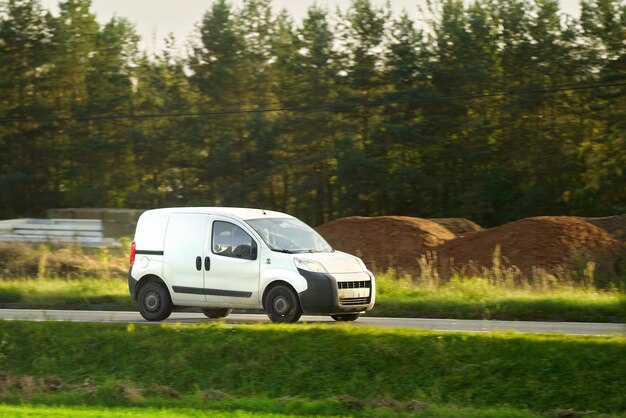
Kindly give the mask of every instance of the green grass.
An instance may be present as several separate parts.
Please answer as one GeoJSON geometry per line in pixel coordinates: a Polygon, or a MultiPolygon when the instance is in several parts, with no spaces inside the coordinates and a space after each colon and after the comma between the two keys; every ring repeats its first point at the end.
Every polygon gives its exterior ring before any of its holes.
{"type": "Polygon", "coordinates": [[[141,418],[164,417],[162,418],[214,417],[218,418],[241,417],[265,417],[269,416],[278,417],[289,417],[290,415],[257,413],[237,410],[231,411],[207,410],[196,410],[187,408],[179,409],[141,408],[134,407],[130,408],[78,407],[56,407],[37,405],[0,405],[0,416],[8,416],[16,418],[26,417],[33,418],[44,418],[48,417],[61,418],[73,418],[78,416],[86,418],[93,417],[121,418],[126,417],[141,418]]]}
{"type": "Polygon", "coordinates": [[[257,412],[330,415],[372,411],[371,416],[380,416],[387,409],[393,415],[405,411],[415,399],[428,405],[456,406],[460,408],[510,408],[523,414],[527,411],[537,414],[568,409],[614,414],[626,412],[626,337],[583,337],[505,333],[476,334],[377,329],[345,325],[261,325],[238,327],[219,325],[178,326],[0,321],[0,400],[10,403],[22,402],[74,405],[169,407],[180,406],[215,409],[217,405],[229,405],[227,409],[257,412]]]}
{"type": "MultiPolygon", "coordinates": [[[[272,412],[254,412],[253,410],[239,409],[224,410],[224,404],[217,406],[222,409],[191,408],[129,407],[111,407],[60,406],[34,405],[30,404],[14,405],[0,404],[0,416],[39,418],[53,417],[57,418],[92,417],[122,418],[127,417],[140,418],[165,417],[169,418],[208,417],[224,418],[233,417],[281,417],[316,416],[316,414],[305,413],[301,414],[272,412]]],[[[378,408],[345,413],[341,416],[412,416],[419,417],[452,418],[462,417],[469,418],[531,418],[540,416],[529,411],[505,407],[501,408],[461,408],[450,406],[439,406],[433,405],[421,411],[410,411],[402,412],[394,411],[384,408],[378,408]]],[[[254,409],[261,400],[250,398],[248,407],[254,409]]],[[[280,409],[281,402],[275,402],[276,406],[280,409]]]]}
{"type": "MultiPolygon", "coordinates": [[[[516,287],[493,283],[481,278],[455,279],[450,282],[434,286],[419,285],[408,279],[393,279],[385,275],[380,275],[377,280],[377,302],[375,308],[367,314],[371,316],[477,319],[535,320],[594,322],[626,322],[626,298],[624,293],[617,290],[603,291],[590,288],[558,286],[547,289],[516,287]]],[[[27,308],[123,310],[136,310],[136,303],[129,297],[126,279],[83,279],[10,279],[0,280],[0,308],[16,305],[27,308]]]]}
{"type": "Polygon", "coordinates": [[[8,279],[0,280],[0,308],[7,304],[18,304],[26,308],[87,309],[120,310],[136,310],[136,304],[129,296],[127,280],[119,279],[76,278],[78,279],[8,279]]]}
{"type": "Polygon", "coordinates": [[[395,279],[382,275],[377,280],[377,301],[375,309],[369,315],[397,317],[421,317],[471,319],[534,320],[549,321],[608,322],[626,322],[626,294],[618,290],[598,290],[593,288],[558,285],[552,285],[547,288],[538,288],[534,286],[518,286],[507,283],[496,283],[483,278],[454,278],[449,283],[433,285],[419,285],[409,279],[395,279]]]}

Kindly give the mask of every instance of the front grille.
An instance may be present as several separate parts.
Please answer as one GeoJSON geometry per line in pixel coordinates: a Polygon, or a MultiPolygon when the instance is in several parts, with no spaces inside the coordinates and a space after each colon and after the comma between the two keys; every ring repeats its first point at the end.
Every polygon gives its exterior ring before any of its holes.
{"type": "Polygon", "coordinates": [[[356,298],[340,298],[339,301],[340,305],[345,305],[343,306],[352,305],[366,305],[370,303],[370,298],[368,297],[358,297],[356,298]]]}
{"type": "Polygon", "coordinates": [[[337,282],[338,289],[351,289],[366,288],[370,288],[371,286],[371,281],[367,280],[369,281],[355,281],[341,282],[337,282]]]}

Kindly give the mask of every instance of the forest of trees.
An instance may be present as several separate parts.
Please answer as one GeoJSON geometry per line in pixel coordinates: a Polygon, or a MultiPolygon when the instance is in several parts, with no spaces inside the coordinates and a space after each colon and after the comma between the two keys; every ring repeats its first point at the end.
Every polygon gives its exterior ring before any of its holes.
{"type": "Polygon", "coordinates": [[[178,53],[174,38],[168,37],[165,50],[153,55],[140,49],[136,29],[123,17],[99,24],[88,0],[61,0],[59,14],[45,10],[37,0],[0,0],[0,219],[22,216],[41,216],[47,208],[70,207],[257,206],[288,212],[314,225],[346,215],[409,215],[427,217],[467,217],[488,226],[532,215],[564,214],[599,216],[626,212],[626,4],[619,0],[581,0],[581,16],[572,19],[561,12],[557,0],[436,0],[415,19],[368,0],[354,0],[347,10],[327,10],[314,5],[300,22],[285,12],[275,13],[270,0],[246,0],[239,9],[222,0],[207,2],[207,12],[201,16],[185,53],[178,53]]]}

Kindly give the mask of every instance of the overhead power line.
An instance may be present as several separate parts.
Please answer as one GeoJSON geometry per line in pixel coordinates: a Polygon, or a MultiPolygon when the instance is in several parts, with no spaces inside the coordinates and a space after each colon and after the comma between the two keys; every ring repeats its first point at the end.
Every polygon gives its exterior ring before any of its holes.
{"type": "Polygon", "coordinates": [[[558,85],[548,86],[538,89],[514,90],[500,92],[471,94],[451,96],[428,97],[386,100],[351,102],[326,103],[307,105],[281,106],[262,108],[257,108],[222,110],[213,110],[190,112],[177,112],[134,114],[100,115],[84,115],[57,117],[30,118],[26,117],[16,118],[0,118],[0,123],[35,122],[97,121],[102,120],[112,120],[127,119],[131,120],[142,119],[169,118],[199,116],[216,116],[238,114],[247,114],[281,112],[291,112],[317,110],[331,110],[382,106],[398,104],[415,104],[435,102],[456,101],[521,95],[542,94],[570,91],[626,86],[626,82],[619,83],[594,84],[574,85],[558,85]]]}

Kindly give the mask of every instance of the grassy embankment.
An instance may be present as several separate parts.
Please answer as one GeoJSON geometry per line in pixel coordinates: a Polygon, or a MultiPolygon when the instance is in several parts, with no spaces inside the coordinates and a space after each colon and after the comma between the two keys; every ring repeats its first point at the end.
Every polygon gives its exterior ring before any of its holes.
{"type": "Polygon", "coordinates": [[[229,327],[223,325],[167,326],[108,324],[0,322],[0,401],[8,412],[19,403],[24,411],[39,405],[73,407],[87,404],[100,411],[105,407],[137,407],[136,412],[149,411],[140,408],[172,408],[184,417],[186,407],[195,410],[267,414],[396,416],[401,415],[434,416],[538,416],[568,409],[624,416],[626,401],[623,390],[626,385],[626,337],[531,336],[509,333],[481,334],[442,333],[410,330],[385,330],[344,325],[265,325],[229,327]]]}
{"type": "MultiPolygon", "coordinates": [[[[426,317],[478,319],[540,320],[598,322],[626,322],[626,294],[621,284],[609,289],[599,289],[595,286],[592,273],[576,280],[577,275],[565,273],[560,277],[543,274],[531,280],[521,279],[505,268],[484,269],[481,277],[456,277],[451,280],[442,280],[432,266],[422,265],[422,276],[410,278],[396,278],[392,272],[377,275],[378,290],[376,307],[368,315],[407,317],[426,317]]],[[[135,303],[129,298],[125,276],[128,263],[125,250],[86,250],[78,248],[64,248],[56,249],[41,245],[35,246],[1,244],[0,249],[0,307],[14,306],[35,308],[70,309],[135,310],[135,303]]]]}
{"type": "MultiPolygon", "coordinates": [[[[222,402],[218,405],[213,405],[208,409],[204,407],[193,409],[189,407],[180,408],[174,407],[167,408],[153,407],[101,407],[55,406],[24,404],[18,405],[0,404],[0,416],[9,416],[13,418],[72,418],[76,417],[137,418],[151,418],[155,417],[172,418],[204,417],[219,418],[241,418],[248,417],[261,418],[265,417],[276,418],[326,416],[349,416],[396,417],[403,416],[449,418],[536,418],[544,416],[524,410],[509,407],[491,408],[467,408],[431,405],[426,410],[417,410],[413,412],[399,411],[384,407],[370,408],[356,412],[343,412],[339,415],[331,415],[305,412],[311,408],[303,408],[303,412],[280,413],[274,411],[280,411],[285,402],[270,401],[250,398],[244,401],[240,400],[235,403],[222,402]],[[255,412],[255,407],[259,402],[263,402],[266,412],[255,412]],[[246,404],[249,409],[242,409],[246,404]]],[[[306,404],[299,401],[300,406],[306,404]]],[[[597,414],[590,415],[602,416],[597,414]]]]}

